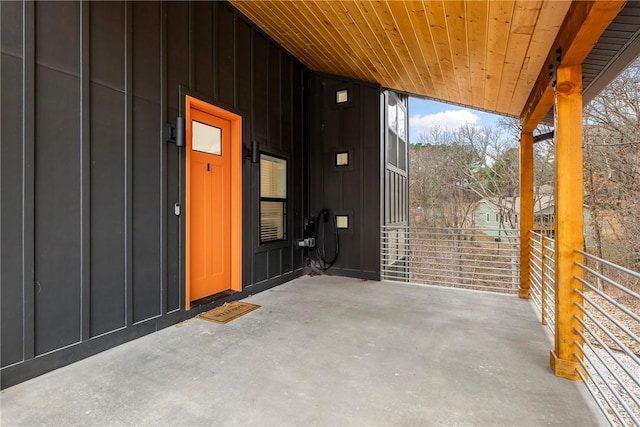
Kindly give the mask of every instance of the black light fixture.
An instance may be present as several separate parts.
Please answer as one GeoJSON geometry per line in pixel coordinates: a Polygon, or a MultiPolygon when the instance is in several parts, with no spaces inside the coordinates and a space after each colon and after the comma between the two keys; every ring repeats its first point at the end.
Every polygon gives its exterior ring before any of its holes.
{"type": "Polygon", "coordinates": [[[335,216],[336,224],[336,228],[339,229],[348,229],[349,227],[349,216],[347,215],[337,215],[335,216]]]}
{"type": "Polygon", "coordinates": [[[248,148],[246,158],[251,160],[252,163],[258,163],[259,159],[259,153],[258,142],[254,140],[252,141],[251,142],[251,148],[248,148]]]}
{"type": "Polygon", "coordinates": [[[338,104],[347,103],[349,100],[349,93],[348,89],[344,88],[346,89],[341,89],[336,91],[335,94],[335,103],[338,104]]]}
{"type": "Polygon", "coordinates": [[[185,129],[185,118],[183,117],[177,117],[176,120],[176,146],[179,147],[184,147],[185,145],[186,136],[185,129]]]}
{"type": "Polygon", "coordinates": [[[184,147],[186,139],[185,126],[185,119],[182,117],[176,117],[176,125],[174,128],[170,123],[166,123],[164,129],[164,133],[166,137],[167,142],[173,143],[178,147],[184,147]]]}
{"type": "Polygon", "coordinates": [[[335,166],[349,166],[349,152],[336,152],[335,155],[335,166]]]}

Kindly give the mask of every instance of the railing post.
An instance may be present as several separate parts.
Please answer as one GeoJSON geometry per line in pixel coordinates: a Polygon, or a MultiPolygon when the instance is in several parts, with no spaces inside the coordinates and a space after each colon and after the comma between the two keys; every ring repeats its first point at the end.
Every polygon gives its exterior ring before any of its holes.
{"type": "Polygon", "coordinates": [[[542,325],[547,325],[547,312],[546,291],[546,287],[547,287],[545,279],[546,270],[547,270],[545,259],[547,253],[545,243],[545,236],[541,233],[541,309],[542,325]]]}
{"type": "Polygon", "coordinates": [[[533,227],[533,208],[534,196],[533,192],[534,182],[534,172],[533,165],[534,161],[533,148],[533,132],[521,132],[520,155],[520,228],[521,232],[520,249],[520,279],[519,298],[530,298],[530,264],[531,252],[529,241],[533,227]]]}
{"type": "Polygon", "coordinates": [[[582,275],[582,270],[575,264],[582,261],[582,256],[574,250],[583,248],[583,166],[582,111],[583,107],[582,90],[582,69],[580,65],[561,67],[557,70],[557,79],[555,101],[556,132],[555,155],[555,216],[556,220],[555,277],[555,345],[550,357],[551,368],[556,376],[574,380],[580,380],[577,370],[580,366],[576,357],[582,357],[581,349],[582,341],[576,330],[583,330],[577,319],[583,315],[576,304],[582,305],[582,299],[575,289],[582,290],[582,283],[574,278],[582,275]]]}

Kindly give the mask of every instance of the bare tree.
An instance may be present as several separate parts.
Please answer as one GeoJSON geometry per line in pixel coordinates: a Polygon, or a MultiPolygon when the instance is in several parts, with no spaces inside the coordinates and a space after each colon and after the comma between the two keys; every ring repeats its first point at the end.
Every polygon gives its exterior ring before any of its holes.
{"type": "Polygon", "coordinates": [[[603,257],[634,270],[640,270],[640,58],[619,76],[598,96],[585,109],[585,130],[584,134],[585,146],[585,187],[589,202],[593,234],[597,255],[603,257]]]}
{"type": "MultiPolygon", "coordinates": [[[[479,200],[487,197],[499,210],[498,216],[501,222],[502,238],[492,242],[493,246],[484,249],[499,252],[503,250],[515,254],[510,248],[519,235],[515,229],[515,199],[517,195],[519,155],[514,142],[505,139],[500,128],[482,128],[471,125],[465,125],[453,131],[446,131],[436,127],[420,135],[419,144],[412,144],[410,154],[410,199],[413,213],[420,211],[421,215],[414,217],[414,223],[430,226],[447,227],[446,237],[433,239],[432,245],[441,245],[446,248],[445,253],[458,255],[458,283],[464,283],[465,275],[472,274],[464,268],[476,268],[463,258],[468,233],[460,228],[472,226],[473,210],[479,200]],[[506,240],[507,246],[499,242],[506,240]]],[[[517,268],[517,254],[509,262],[514,272],[517,268]]],[[[515,280],[510,286],[517,286],[515,280]]]]}
{"type": "Polygon", "coordinates": [[[410,155],[410,197],[414,219],[414,223],[421,222],[425,225],[434,226],[454,227],[458,228],[464,226],[468,220],[471,206],[477,199],[469,189],[468,180],[468,171],[476,167],[478,160],[471,148],[457,143],[455,133],[434,126],[430,132],[421,134],[419,138],[420,144],[412,144],[410,155]],[[420,209],[420,218],[416,217],[420,209]]]}
{"type": "Polygon", "coordinates": [[[491,200],[499,210],[500,223],[502,228],[514,228],[516,221],[516,213],[515,208],[519,185],[519,158],[517,148],[517,141],[505,137],[503,130],[499,127],[479,127],[466,125],[459,128],[458,135],[461,144],[471,147],[480,161],[476,170],[467,170],[469,187],[479,198],[491,200]]]}
{"type": "MultiPolygon", "coordinates": [[[[468,124],[451,131],[435,127],[419,136],[419,143],[411,145],[410,158],[410,198],[411,210],[414,214],[413,223],[431,226],[459,227],[472,225],[474,209],[478,201],[485,199],[496,212],[499,219],[499,235],[506,238],[518,238],[518,203],[520,179],[519,172],[519,148],[520,130],[514,119],[508,119],[493,127],[480,127],[468,124]]],[[[553,182],[553,146],[547,141],[535,145],[535,178],[536,194],[538,198],[548,196],[549,189],[543,190],[543,186],[549,187],[553,182]]],[[[535,202],[540,206],[539,200],[535,202]]]]}

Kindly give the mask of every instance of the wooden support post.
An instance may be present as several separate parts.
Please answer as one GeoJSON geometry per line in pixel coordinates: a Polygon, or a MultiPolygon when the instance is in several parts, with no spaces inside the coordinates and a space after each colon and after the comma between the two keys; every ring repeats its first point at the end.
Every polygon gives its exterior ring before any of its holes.
{"type": "Polygon", "coordinates": [[[521,233],[520,248],[520,279],[519,298],[530,298],[530,266],[531,250],[529,241],[533,227],[534,177],[533,132],[522,132],[521,136],[520,151],[520,226],[521,233]]]}
{"type": "Polygon", "coordinates": [[[574,264],[582,261],[582,257],[574,249],[584,249],[583,226],[583,185],[582,90],[582,65],[574,66],[560,67],[557,71],[557,79],[555,101],[556,118],[555,167],[555,217],[556,221],[555,276],[556,295],[555,300],[555,345],[550,357],[551,367],[556,376],[574,380],[580,380],[576,370],[581,368],[576,358],[582,356],[576,342],[581,343],[581,337],[575,332],[582,329],[576,318],[583,316],[576,304],[582,305],[582,299],[576,290],[582,290],[582,283],[574,278],[581,276],[582,270],[574,264]]]}
{"type": "Polygon", "coordinates": [[[541,311],[542,325],[547,325],[547,303],[546,298],[547,284],[545,278],[547,268],[545,258],[547,254],[545,238],[544,234],[541,234],[541,311]]]}

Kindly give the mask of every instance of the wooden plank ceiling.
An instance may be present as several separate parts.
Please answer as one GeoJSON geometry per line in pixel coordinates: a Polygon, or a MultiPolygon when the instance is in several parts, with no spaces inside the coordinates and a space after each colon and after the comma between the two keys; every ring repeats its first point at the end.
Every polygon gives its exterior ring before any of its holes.
{"type": "Polygon", "coordinates": [[[519,116],[542,68],[571,2],[554,0],[482,0],[466,1],[454,0],[432,1],[353,1],[317,0],[293,1],[267,0],[260,1],[230,0],[235,6],[308,67],[314,70],[378,83],[388,88],[506,115],[519,116]]]}

